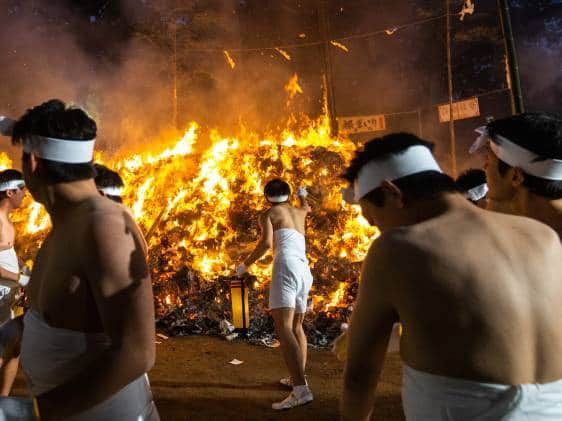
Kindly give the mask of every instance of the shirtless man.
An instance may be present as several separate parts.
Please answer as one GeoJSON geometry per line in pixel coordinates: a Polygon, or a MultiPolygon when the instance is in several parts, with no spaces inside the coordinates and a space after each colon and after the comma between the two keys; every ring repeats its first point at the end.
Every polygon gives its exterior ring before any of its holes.
{"type": "Polygon", "coordinates": [[[155,331],[152,288],[141,233],[128,212],[120,205],[104,198],[99,194],[94,182],[93,154],[96,124],[82,109],[68,107],[60,100],[51,100],[30,110],[15,123],[12,136],[14,143],[23,144],[23,168],[26,184],[34,199],[43,204],[51,218],[53,227],[38,253],[28,290],[30,309],[25,315],[21,358],[24,371],[28,377],[32,393],[36,399],[42,420],[159,420],[145,373],[153,366],[155,354],[155,331]]]}
{"type": "Polygon", "coordinates": [[[103,165],[95,163],[94,166],[97,174],[95,178],[95,183],[100,194],[118,203],[123,203],[122,195],[124,186],[124,183],[121,177],[118,173],[103,165]]]}
{"type": "Polygon", "coordinates": [[[432,145],[412,135],[399,133],[370,141],[355,157],[344,176],[353,185],[354,197],[368,221],[381,227],[383,234],[372,245],[364,262],[358,298],[351,322],[349,351],[345,370],[342,413],[345,420],[368,420],[373,407],[375,390],[382,368],[388,340],[393,324],[399,319],[404,329],[399,348],[403,362],[403,404],[407,420],[558,420],[562,418],[562,331],[558,328],[562,315],[562,249],[554,230],[532,219],[489,212],[474,206],[458,193],[454,181],[441,172],[431,153],[432,145]],[[529,418],[516,418],[522,414],[529,418]]]}
{"type": "Polygon", "coordinates": [[[239,276],[246,272],[248,267],[261,258],[273,245],[274,253],[272,280],[270,287],[269,306],[273,318],[276,331],[281,343],[281,349],[290,377],[281,380],[282,384],[292,387],[292,391],[287,398],[280,402],[271,404],[274,410],[288,409],[313,401],[313,395],[307,383],[305,376],[307,353],[307,339],[302,325],[307,306],[308,295],[313,280],[308,264],[305,247],[305,217],[311,210],[306,199],[307,195],[306,188],[300,187],[297,193],[302,207],[298,208],[289,205],[290,187],[284,180],[274,179],[266,184],[264,191],[267,200],[271,207],[259,216],[261,236],[253,252],[235,269],[239,276]]]}
{"type": "Polygon", "coordinates": [[[21,287],[26,285],[30,277],[20,273],[25,267],[18,258],[14,248],[15,231],[10,219],[10,213],[21,206],[25,193],[25,185],[22,174],[13,168],[0,172],[0,364],[2,371],[0,390],[0,396],[8,396],[10,392],[17,373],[19,362],[19,354],[21,335],[21,319],[11,320],[11,311],[21,287]]]}
{"type": "Polygon", "coordinates": [[[485,168],[490,189],[488,204],[488,209],[534,218],[552,227],[562,239],[562,119],[558,116],[546,113],[526,113],[490,122],[486,127],[477,130],[482,134],[480,145],[475,145],[473,150],[481,146],[488,146],[487,162],[485,168]]]}

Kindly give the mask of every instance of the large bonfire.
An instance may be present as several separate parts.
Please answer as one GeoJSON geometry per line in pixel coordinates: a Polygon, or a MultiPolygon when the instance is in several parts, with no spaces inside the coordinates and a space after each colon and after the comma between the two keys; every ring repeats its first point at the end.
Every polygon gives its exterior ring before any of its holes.
{"type": "MultiPolygon", "coordinates": [[[[308,221],[307,230],[308,255],[314,277],[311,311],[306,324],[317,345],[325,345],[339,333],[339,325],[347,319],[355,294],[358,276],[358,267],[377,231],[359,216],[357,208],[344,204],[340,191],[343,184],[339,177],[357,146],[348,138],[330,136],[328,117],[322,116],[316,120],[291,118],[285,130],[264,137],[244,129],[235,137],[225,137],[216,130],[201,130],[197,123],[190,123],[180,140],[154,139],[151,151],[128,151],[109,156],[100,151],[97,160],[120,172],[125,182],[124,203],[130,207],[147,238],[157,312],[162,327],[172,334],[217,333],[221,319],[229,318],[229,293],[228,282],[232,277],[234,267],[252,248],[259,235],[257,216],[266,206],[263,195],[263,187],[270,178],[281,177],[288,181],[294,190],[301,185],[308,186],[313,210],[308,221]]],[[[51,223],[42,207],[28,198],[23,209],[15,214],[19,252],[26,257],[33,258],[51,223]]],[[[251,268],[251,274],[246,280],[251,290],[251,330],[255,339],[271,332],[271,324],[267,315],[267,287],[270,279],[271,257],[266,257],[251,268]]],[[[6,154],[0,153],[0,169],[10,167],[11,163],[6,154]]]]}

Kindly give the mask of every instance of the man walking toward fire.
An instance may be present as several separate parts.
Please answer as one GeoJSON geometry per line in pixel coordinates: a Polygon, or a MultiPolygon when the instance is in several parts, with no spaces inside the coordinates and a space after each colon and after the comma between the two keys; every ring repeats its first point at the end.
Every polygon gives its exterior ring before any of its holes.
{"type": "Polygon", "coordinates": [[[22,286],[26,285],[29,278],[27,269],[23,263],[18,257],[14,249],[15,233],[14,227],[10,219],[11,212],[20,207],[25,195],[25,183],[22,175],[19,171],[11,169],[0,172],[0,366],[2,370],[0,390],[0,396],[8,396],[10,392],[18,370],[22,323],[21,318],[12,319],[12,310],[22,286]]]}
{"type": "Polygon", "coordinates": [[[12,136],[14,143],[23,143],[23,167],[26,184],[34,199],[43,204],[50,215],[53,227],[39,251],[28,288],[30,307],[24,318],[21,360],[43,420],[158,420],[146,373],[154,364],[155,331],[152,290],[141,233],[127,211],[120,205],[101,196],[94,183],[95,173],[92,162],[97,125],[83,110],[66,106],[61,100],[51,100],[28,111],[15,123],[12,136]]]}
{"type": "Polygon", "coordinates": [[[562,119],[557,115],[546,113],[526,113],[490,122],[487,126],[477,129],[480,135],[471,152],[488,145],[487,161],[485,168],[489,181],[490,193],[488,209],[534,218],[552,227],[562,239],[562,119]]]}
{"type": "Polygon", "coordinates": [[[562,251],[556,233],[546,225],[521,217],[490,212],[474,206],[456,191],[455,182],[441,171],[431,152],[432,145],[412,135],[399,133],[370,141],[355,157],[344,176],[353,185],[354,201],[359,202],[366,220],[382,228],[383,235],[372,244],[363,266],[359,293],[350,328],[350,343],[344,378],[342,413],[345,420],[367,420],[372,410],[375,390],[382,367],[387,344],[393,324],[399,319],[404,329],[400,347],[403,366],[402,400],[407,420],[562,420],[562,330],[558,328],[562,313],[562,251]]]}
{"type": "Polygon", "coordinates": [[[305,219],[311,209],[307,202],[307,191],[303,186],[296,191],[302,207],[298,208],[289,205],[290,187],[284,180],[274,179],[267,183],[264,190],[266,198],[271,207],[259,216],[261,236],[254,250],[236,269],[236,273],[240,276],[246,272],[248,267],[258,260],[273,246],[274,260],[270,288],[269,305],[277,334],[280,340],[283,355],[290,377],[281,379],[281,383],[293,389],[287,398],[280,402],[271,404],[274,410],[288,409],[311,402],[314,398],[305,376],[307,353],[307,340],[302,325],[307,306],[308,295],[313,281],[306,255],[305,236],[305,219]]]}

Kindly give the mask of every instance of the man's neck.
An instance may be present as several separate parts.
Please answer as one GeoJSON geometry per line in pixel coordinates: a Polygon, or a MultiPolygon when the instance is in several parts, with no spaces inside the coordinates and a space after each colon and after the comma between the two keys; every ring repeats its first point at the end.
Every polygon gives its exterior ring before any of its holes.
{"type": "Polygon", "coordinates": [[[86,201],[93,198],[99,197],[99,193],[96,187],[93,179],[84,180],[66,183],[59,183],[48,187],[48,205],[46,206],[54,224],[64,219],[67,213],[86,201]]]}
{"type": "Polygon", "coordinates": [[[407,213],[408,222],[403,225],[413,225],[442,215],[454,209],[471,206],[474,206],[458,193],[442,193],[435,198],[427,200],[421,200],[411,205],[411,209],[407,213]]]}

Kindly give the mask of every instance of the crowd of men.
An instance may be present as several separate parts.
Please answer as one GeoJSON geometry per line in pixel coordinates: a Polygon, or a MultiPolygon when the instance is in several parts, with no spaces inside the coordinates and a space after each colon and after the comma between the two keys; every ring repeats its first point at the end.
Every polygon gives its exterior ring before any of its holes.
{"type": "MultiPolygon", "coordinates": [[[[403,362],[403,406],[407,420],[562,420],[562,290],[562,119],[548,113],[526,113],[492,121],[480,128],[471,152],[486,151],[486,169],[468,171],[455,180],[443,172],[432,154],[434,144],[407,133],[390,134],[368,142],[359,150],[343,175],[348,184],[343,196],[348,203],[358,204],[368,222],[379,227],[383,234],[372,244],[363,264],[358,297],[349,330],[341,411],[344,420],[365,420],[371,417],[377,384],[392,331],[400,331],[400,351],[403,362]]],[[[8,396],[20,361],[41,420],[159,420],[147,376],[155,360],[153,295],[146,258],[147,247],[140,230],[120,198],[124,183],[116,172],[92,162],[97,125],[85,111],[54,99],[30,109],[16,121],[0,120],[1,132],[23,147],[22,173],[12,169],[0,172],[0,304],[0,333],[1,395],[8,396]],[[14,251],[15,231],[8,215],[22,204],[25,188],[49,213],[53,225],[34,260],[32,273],[14,251]],[[25,288],[29,309],[19,316],[9,313],[21,288],[25,288]]],[[[274,255],[269,305],[289,375],[280,382],[291,390],[287,398],[272,405],[273,410],[288,409],[311,402],[314,398],[306,377],[307,339],[302,326],[313,278],[306,255],[305,220],[311,209],[304,186],[297,190],[300,207],[291,206],[291,187],[281,179],[272,179],[265,185],[266,210],[259,215],[261,236],[254,250],[235,269],[240,277],[272,247],[274,255]]]]}

